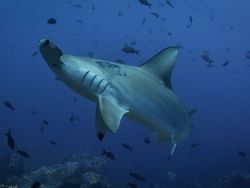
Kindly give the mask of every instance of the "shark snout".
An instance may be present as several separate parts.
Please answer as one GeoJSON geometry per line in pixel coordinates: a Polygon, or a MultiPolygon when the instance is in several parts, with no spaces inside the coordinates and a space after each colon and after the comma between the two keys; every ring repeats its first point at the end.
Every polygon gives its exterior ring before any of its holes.
{"type": "Polygon", "coordinates": [[[39,43],[39,46],[42,47],[56,48],[56,46],[51,40],[44,38],[46,39],[41,39],[39,43]]]}
{"type": "Polygon", "coordinates": [[[39,43],[39,48],[42,55],[48,64],[53,65],[53,67],[56,67],[56,65],[61,64],[60,59],[60,58],[63,54],[61,50],[56,46],[54,42],[53,43],[50,39],[44,38],[46,39],[41,39],[39,43]]]}

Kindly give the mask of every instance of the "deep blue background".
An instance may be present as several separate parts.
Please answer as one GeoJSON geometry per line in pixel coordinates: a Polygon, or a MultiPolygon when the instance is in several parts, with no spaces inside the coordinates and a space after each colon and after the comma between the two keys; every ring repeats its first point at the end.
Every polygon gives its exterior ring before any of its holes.
{"type": "Polygon", "coordinates": [[[31,0],[0,0],[0,53],[1,57],[0,82],[0,101],[11,100],[16,107],[16,111],[12,112],[3,105],[0,108],[0,157],[7,155],[11,152],[6,143],[6,138],[2,135],[11,127],[18,147],[27,151],[32,155],[31,159],[25,161],[26,168],[33,169],[43,166],[57,163],[70,154],[81,153],[87,148],[92,152],[99,155],[103,147],[114,152],[117,156],[117,160],[108,162],[107,169],[111,180],[124,183],[131,179],[127,175],[129,171],[136,171],[144,175],[147,180],[145,184],[156,183],[163,185],[173,184],[178,185],[190,178],[199,178],[203,183],[207,184],[224,175],[234,170],[250,170],[250,151],[249,147],[250,139],[250,59],[245,58],[245,53],[250,47],[249,0],[208,0],[185,0],[173,1],[174,8],[167,6],[164,0],[151,0],[152,5],[151,9],[142,5],[136,0],[109,0],[105,1],[97,0],[80,0],[76,1],[50,0],[37,1],[31,0]],[[184,47],[180,52],[172,79],[174,91],[185,103],[189,109],[197,108],[198,112],[193,116],[194,128],[179,147],[173,159],[168,161],[170,146],[166,144],[157,144],[154,139],[153,143],[149,145],[143,144],[143,137],[150,135],[144,128],[124,118],[117,135],[108,134],[102,144],[97,139],[94,126],[95,108],[94,104],[79,96],[60,82],[55,80],[55,76],[49,69],[40,54],[34,57],[31,56],[33,52],[38,50],[38,43],[40,39],[46,37],[52,39],[66,53],[77,55],[86,55],[90,50],[98,58],[113,60],[119,58],[125,60],[130,65],[138,65],[148,59],[164,47],[180,44],[184,47]],[[140,50],[140,56],[126,54],[120,50],[126,42],[128,44],[136,40],[134,47],[140,50]],[[212,67],[208,67],[201,57],[204,50],[209,51],[211,56],[215,61],[212,67]],[[39,127],[44,119],[49,120],[49,126],[43,135],[39,127]],[[120,143],[127,143],[135,148],[133,154],[120,147],[120,143]],[[175,172],[177,176],[175,183],[168,178],[167,171],[175,172]],[[80,118],[80,122],[70,123],[69,118],[72,113],[80,118]],[[57,18],[57,24],[49,25],[46,20],[51,17],[57,18]],[[193,149],[188,146],[196,141],[202,144],[198,149],[193,149]],[[186,28],[189,16],[193,16],[193,24],[191,28],[186,28]],[[51,138],[58,142],[57,148],[47,143],[51,138]],[[237,154],[239,149],[248,153],[244,159],[237,154]],[[161,18],[153,17],[150,12],[157,12],[161,18]],[[228,59],[231,63],[225,67],[220,66],[228,59]],[[39,115],[31,115],[30,110],[37,110],[39,115]],[[82,4],[81,8],[74,7],[74,4],[82,4]],[[146,19],[145,26],[141,25],[144,17],[146,19]],[[168,32],[172,32],[172,36],[168,36],[168,32]],[[118,16],[119,11],[124,15],[118,16]],[[78,99],[75,103],[73,97],[78,99]],[[82,23],[77,22],[81,18],[82,23]],[[210,17],[214,18],[213,22],[210,17]]]}

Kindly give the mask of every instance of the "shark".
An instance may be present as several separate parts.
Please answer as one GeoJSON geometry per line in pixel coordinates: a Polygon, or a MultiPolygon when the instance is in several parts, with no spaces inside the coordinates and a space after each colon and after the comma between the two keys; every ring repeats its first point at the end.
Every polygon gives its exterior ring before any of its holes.
{"type": "Polygon", "coordinates": [[[47,63],[49,67],[61,81],[62,81],[70,88],[82,96],[96,103],[95,125],[97,137],[102,140],[107,132],[116,133],[119,129],[123,117],[125,116],[131,120],[143,126],[151,132],[156,133],[158,142],[168,142],[172,145],[169,159],[173,156],[177,146],[188,134],[191,127],[191,120],[190,115],[184,103],[177,97],[172,88],[171,81],[171,76],[176,63],[178,52],[178,47],[169,47],[162,50],[147,61],[139,66],[133,66],[125,64],[121,64],[106,60],[87,57],[64,54],[60,48],[50,39],[41,39],[39,45],[40,52],[43,58],[47,63]]]}

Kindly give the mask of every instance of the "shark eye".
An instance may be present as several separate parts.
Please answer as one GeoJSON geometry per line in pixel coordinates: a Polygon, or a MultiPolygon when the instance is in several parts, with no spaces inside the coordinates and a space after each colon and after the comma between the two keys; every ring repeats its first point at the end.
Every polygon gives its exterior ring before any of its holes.
{"type": "Polygon", "coordinates": [[[50,42],[47,38],[44,43],[45,45],[49,45],[50,43],[50,42]]]}

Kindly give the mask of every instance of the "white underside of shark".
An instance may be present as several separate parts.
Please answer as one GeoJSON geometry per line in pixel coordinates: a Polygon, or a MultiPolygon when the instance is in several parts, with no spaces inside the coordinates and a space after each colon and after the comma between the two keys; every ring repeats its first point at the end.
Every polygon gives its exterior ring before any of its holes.
{"type": "Polygon", "coordinates": [[[169,141],[173,144],[172,155],[177,145],[188,133],[191,126],[191,121],[189,113],[185,106],[172,90],[171,83],[171,74],[175,64],[178,52],[178,48],[172,47],[164,49],[144,64],[140,66],[132,66],[113,62],[105,60],[68,55],[63,54],[63,52],[47,39],[40,41],[40,51],[50,67],[63,82],[72,89],[81,95],[97,103],[96,112],[96,129],[99,139],[103,138],[107,130],[113,133],[118,131],[122,117],[125,116],[143,126],[149,130],[158,134],[158,142],[169,141]]]}

